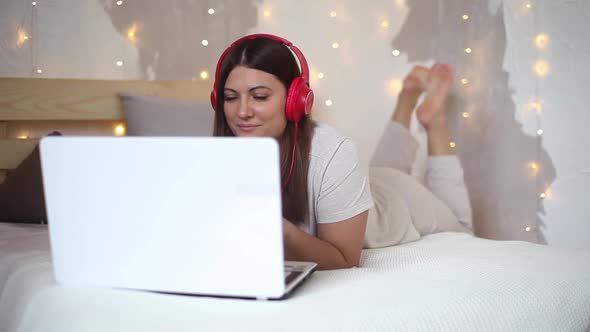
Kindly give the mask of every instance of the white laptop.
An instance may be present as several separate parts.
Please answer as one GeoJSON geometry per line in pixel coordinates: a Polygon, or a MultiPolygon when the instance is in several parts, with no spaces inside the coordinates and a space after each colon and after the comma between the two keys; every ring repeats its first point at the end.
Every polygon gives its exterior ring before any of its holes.
{"type": "Polygon", "coordinates": [[[265,299],[282,299],[315,270],[316,263],[284,262],[283,245],[280,176],[278,143],[270,138],[158,137],[63,137],[44,137],[40,144],[41,160],[54,272],[57,281],[64,284],[92,285],[170,293],[265,299]]]}

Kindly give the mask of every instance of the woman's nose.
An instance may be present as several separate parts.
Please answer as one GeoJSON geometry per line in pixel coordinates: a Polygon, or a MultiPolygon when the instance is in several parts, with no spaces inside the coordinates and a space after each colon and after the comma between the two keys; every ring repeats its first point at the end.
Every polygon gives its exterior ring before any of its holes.
{"type": "Polygon", "coordinates": [[[238,116],[241,118],[249,118],[253,116],[253,111],[249,102],[247,98],[243,98],[240,103],[238,111],[238,116]]]}

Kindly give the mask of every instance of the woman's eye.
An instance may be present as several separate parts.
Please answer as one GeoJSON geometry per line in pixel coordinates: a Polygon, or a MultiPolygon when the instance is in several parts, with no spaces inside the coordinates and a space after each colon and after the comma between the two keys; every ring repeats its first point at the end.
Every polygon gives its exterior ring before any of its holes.
{"type": "Polygon", "coordinates": [[[267,99],[269,97],[265,95],[255,95],[254,98],[255,100],[262,101],[267,99]]]}
{"type": "Polygon", "coordinates": [[[231,101],[235,100],[237,98],[234,96],[224,96],[224,101],[228,102],[231,101]]]}

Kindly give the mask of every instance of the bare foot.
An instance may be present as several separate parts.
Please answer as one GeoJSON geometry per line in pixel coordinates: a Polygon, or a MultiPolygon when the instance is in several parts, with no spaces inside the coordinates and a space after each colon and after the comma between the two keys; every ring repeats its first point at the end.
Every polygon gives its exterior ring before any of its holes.
{"type": "Polygon", "coordinates": [[[403,86],[401,91],[394,111],[392,115],[392,120],[397,122],[409,129],[410,126],[411,116],[420,95],[426,88],[428,79],[429,69],[421,66],[414,66],[409,74],[405,78],[403,82],[403,86]]]}
{"type": "Polygon", "coordinates": [[[440,122],[441,118],[444,123],[444,112],[442,111],[443,105],[446,99],[453,80],[452,68],[446,64],[437,64],[439,63],[433,65],[429,72],[428,79],[426,86],[426,96],[423,102],[418,107],[416,114],[419,121],[427,130],[434,124],[440,122]]]}
{"type": "Polygon", "coordinates": [[[411,93],[422,93],[426,88],[428,80],[429,70],[428,68],[421,66],[414,66],[409,74],[404,78],[403,84],[402,93],[406,92],[411,93]]]}

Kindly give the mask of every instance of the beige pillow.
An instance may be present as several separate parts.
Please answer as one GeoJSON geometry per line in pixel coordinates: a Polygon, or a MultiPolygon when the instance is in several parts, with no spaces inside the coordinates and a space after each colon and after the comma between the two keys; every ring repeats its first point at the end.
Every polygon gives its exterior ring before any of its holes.
{"type": "Polygon", "coordinates": [[[458,232],[470,232],[461,225],[456,217],[446,205],[412,176],[392,168],[382,167],[372,167],[369,171],[369,179],[375,206],[370,212],[365,237],[365,248],[374,248],[395,245],[417,240],[421,236],[434,233],[447,231],[458,232]]]}

